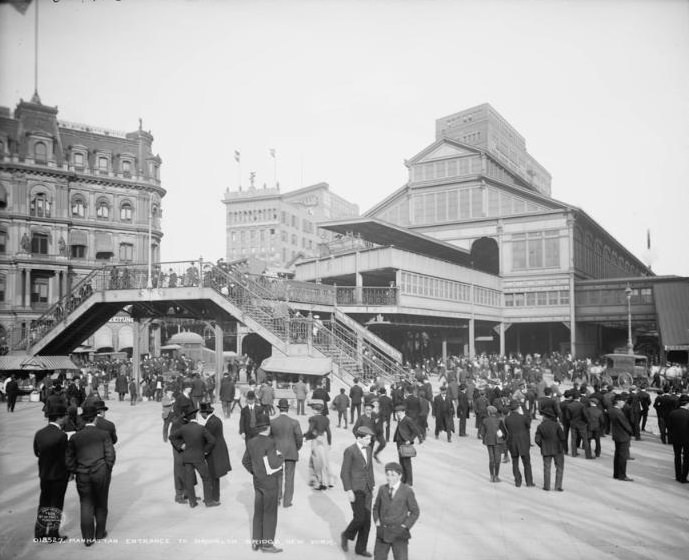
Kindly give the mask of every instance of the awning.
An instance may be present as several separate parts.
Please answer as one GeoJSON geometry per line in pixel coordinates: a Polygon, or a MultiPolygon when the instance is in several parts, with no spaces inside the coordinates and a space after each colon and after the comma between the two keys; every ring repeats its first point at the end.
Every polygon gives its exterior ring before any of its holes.
{"type": "Polygon", "coordinates": [[[79,368],[70,360],[68,356],[45,356],[13,355],[0,356],[0,370],[11,371],[35,371],[58,370],[78,370],[79,368]]]}
{"type": "Polygon", "coordinates": [[[307,375],[322,376],[326,375],[332,371],[332,362],[330,358],[319,358],[296,356],[298,357],[278,356],[272,356],[264,360],[260,367],[267,372],[280,373],[290,373],[307,375]]]}
{"type": "Polygon", "coordinates": [[[689,280],[683,279],[671,282],[658,282],[653,284],[654,298],[660,333],[660,338],[662,345],[666,351],[675,350],[689,350],[689,280]]]}
{"type": "Polygon", "coordinates": [[[73,230],[69,232],[69,245],[86,246],[88,245],[88,239],[87,232],[82,230],[73,230]]]}
{"type": "Polygon", "coordinates": [[[160,347],[160,350],[179,350],[183,347],[181,345],[177,344],[169,344],[160,347]]]}
{"type": "Polygon", "coordinates": [[[114,253],[111,234],[100,232],[96,232],[95,243],[95,249],[96,253],[107,252],[114,253]]]}

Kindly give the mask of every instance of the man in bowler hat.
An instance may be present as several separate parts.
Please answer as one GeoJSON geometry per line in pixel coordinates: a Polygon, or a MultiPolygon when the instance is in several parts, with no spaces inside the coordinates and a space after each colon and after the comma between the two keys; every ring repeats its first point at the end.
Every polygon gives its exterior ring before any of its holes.
{"type": "Polygon", "coordinates": [[[65,495],[69,478],[69,474],[66,464],[66,452],[68,444],[68,437],[62,429],[66,421],[67,411],[65,404],[57,404],[47,411],[49,424],[35,434],[33,445],[34,453],[38,459],[40,486],[41,491],[34,535],[36,539],[41,539],[47,542],[64,542],[69,537],[59,535],[59,531],[65,495]]]}
{"type": "Polygon", "coordinates": [[[214,415],[214,409],[210,403],[204,402],[200,404],[200,414],[205,420],[205,428],[215,439],[215,444],[207,456],[207,462],[211,487],[211,500],[220,504],[220,478],[224,476],[232,469],[231,466],[227,444],[224,437],[223,426],[222,422],[218,417],[214,415]]]}
{"type": "Polygon", "coordinates": [[[252,550],[261,550],[267,553],[278,553],[283,551],[274,545],[277,521],[278,497],[278,479],[283,463],[283,458],[278,450],[274,440],[267,435],[270,425],[270,419],[266,412],[262,412],[256,416],[255,435],[246,441],[246,448],[242,461],[243,466],[252,474],[255,495],[252,531],[252,550]]]}
{"type": "Polygon", "coordinates": [[[278,473],[278,502],[282,501],[283,506],[287,508],[292,506],[294,490],[294,479],[296,463],[299,458],[299,451],[303,444],[303,435],[299,422],[288,415],[289,401],[283,398],[278,401],[279,416],[271,421],[271,436],[275,443],[278,450],[282,453],[284,460],[284,494],[283,490],[283,473],[278,473]]]}

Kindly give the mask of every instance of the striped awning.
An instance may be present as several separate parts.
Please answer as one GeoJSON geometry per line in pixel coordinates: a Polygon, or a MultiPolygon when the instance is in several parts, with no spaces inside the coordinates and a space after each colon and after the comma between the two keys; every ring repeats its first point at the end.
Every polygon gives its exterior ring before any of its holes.
{"type": "Polygon", "coordinates": [[[689,350],[689,280],[683,279],[671,282],[659,282],[654,284],[654,298],[662,346],[666,351],[677,350],[689,350]]]}
{"type": "Polygon", "coordinates": [[[88,242],[88,236],[86,231],[80,230],[71,230],[69,233],[69,245],[87,246],[88,242]]]}

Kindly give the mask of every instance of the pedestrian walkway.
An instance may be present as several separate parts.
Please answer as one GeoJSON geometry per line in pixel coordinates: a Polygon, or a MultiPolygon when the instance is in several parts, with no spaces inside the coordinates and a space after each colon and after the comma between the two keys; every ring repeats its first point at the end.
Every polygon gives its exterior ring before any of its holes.
{"type": "MultiPolygon", "coordinates": [[[[582,457],[565,459],[564,493],[542,491],[542,463],[537,446],[531,452],[536,488],[514,487],[510,464],[502,464],[500,485],[489,483],[487,452],[471,428],[467,438],[454,437],[452,443],[431,438],[418,447],[419,455],[413,460],[415,491],[422,512],[419,521],[413,529],[409,557],[426,560],[448,560],[459,557],[474,560],[600,559],[667,560],[685,559],[689,548],[689,486],[675,483],[671,447],[662,445],[656,435],[644,434],[641,442],[632,442],[633,461],[627,465],[633,484],[612,479],[612,440],[605,437],[601,459],[587,461],[582,457]]],[[[109,540],[88,548],[78,542],[52,545],[32,543],[39,490],[36,461],[32,449],[33,434],[45,424],[40,403],[19,402],[15,413],[0,412],[0,559],[57,560],[90,557],[105,560],[143,557],[153,560],[219,560],[253,558],[249,542],[253,499],[251,477],[240,464],[245,445],[238,435],[238,413],[224,423],[233,470],[221,480],[221,507],[192,509],[174,501],[171,447],[161,439],[160,403],[142,402],[133,407],[128,403],[110,399],[108,417],[118,428],[117,460],[111,485],[108,526],[109,540]]],[[[351,510],[340,484],[322,493],[308,487],[308,442],[297,465],[294,507],[279,510],[277,538],[284,551],[279,557],[288,560],[356,558],[353,551],[345,553],[339,548],[339,536],[351,517],[351,510]]],[[[70,483],[66,497],[63,534],[79,538],[79,503],[74,483],[70,483]]],[[[332,460],[338,475],[343,449],[354,441],[350,430],[333,428],[332,460]]],[[[385,483],[383,464],[397,458],[393,443],[381,453],[382,464],[374,465],[377,485],[385,483]]],[[[306,416],[300,416],[302,427],[306,427],[306,416]]],[[[373,530],[368,547],[373,550],[373,530]]]]}

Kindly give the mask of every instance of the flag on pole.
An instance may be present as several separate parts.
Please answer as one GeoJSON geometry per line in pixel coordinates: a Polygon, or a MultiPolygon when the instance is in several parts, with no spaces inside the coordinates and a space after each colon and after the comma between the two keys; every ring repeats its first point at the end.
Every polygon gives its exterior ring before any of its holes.
{"type": "Polygon", "coordinates": [[[23,15],[25,14],[32,0],[6,0],[1,3],[8,3],[12,5],[15,9],[23,15]]]}
{"type": "Polygon", "coordinates": [[[237,163],[241,162],[240,161],[240,152],[237,150],[235,150],[234,153],[234,158],[237,163]]]}
{"type": "Polygon", "coordinates": [[[650,229],[647,229],[647,249],[650,250],[651,248],[651,242],[650,229]]]}
{"type": "Polygon", "coordinates": [[[276,156],[276,150],[273,148],[269,149],[270,155],[274,160],[276,156]]]}

